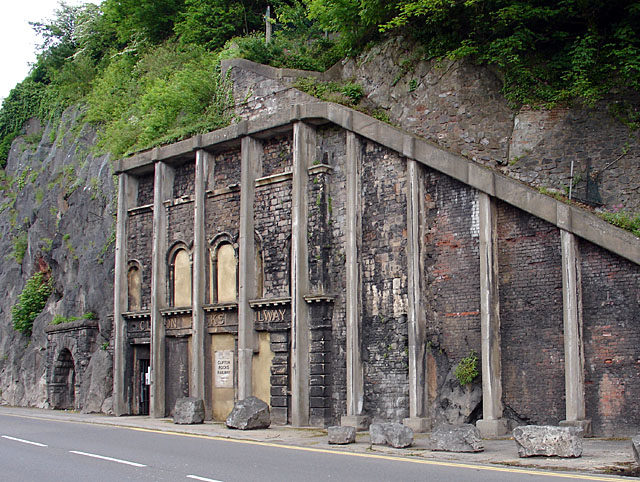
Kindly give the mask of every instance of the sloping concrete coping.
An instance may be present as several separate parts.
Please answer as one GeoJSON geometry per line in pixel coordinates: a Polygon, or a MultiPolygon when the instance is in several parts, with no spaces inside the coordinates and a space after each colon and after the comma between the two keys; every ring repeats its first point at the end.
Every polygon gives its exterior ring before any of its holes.
{"type": "Polygon", "coordinates": [[[619,255],[640,265],[640,240],[630,233],[608,223],[585,209],[564,203],[541,193],[526,185],[443,149],[423,139],[364,114],[341,105],[323,102],[294,105],[271,115],[252,120],[246,120],[219,130],[195,136],[173,144],[138,153],[115,163],[115,172],[136,175],[151,171],[155,162],[161,161],[170,164],[181,164],[188,160],[195,160],[195,152],[202,149],[213,152],[239,145],[242,138],[247,136],[265,138],[293,130],[293,124],[298,121],[316,125],[333,124],[386,147],[483,192],[619,255]]]}

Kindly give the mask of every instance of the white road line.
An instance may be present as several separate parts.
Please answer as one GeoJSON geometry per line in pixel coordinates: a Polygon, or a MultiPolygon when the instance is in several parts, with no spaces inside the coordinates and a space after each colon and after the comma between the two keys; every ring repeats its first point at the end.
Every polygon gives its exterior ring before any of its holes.
{"type": "Polygon", "coordinates": [[[192,479],[207,482],[221,482],[221,481],[198,476],[194,475],[188,475],[185,477],[192,479]]]}
{"type": "Polygon", "coordinates": [[[138,463],[110,457],[78,451],[69,451],[72,453],[89,457],[105,460],[133,466],[138,467],[146,467],[146,465],[138,463]]]}
{"type": "Polygon", "coordinates": [[[48,445],[30,441],[22,439],[4,435],[2,435],[2,438],[23,443],[32,445],[40,447],[47,447],[48,445]]]}

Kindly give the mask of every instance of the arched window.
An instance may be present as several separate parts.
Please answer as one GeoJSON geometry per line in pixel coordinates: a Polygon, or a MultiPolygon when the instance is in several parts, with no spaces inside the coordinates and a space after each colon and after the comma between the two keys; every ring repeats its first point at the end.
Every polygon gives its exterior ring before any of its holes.
{"type": "Polygon", "coordinates": [[[229,241],[222,241],[213,248],[211,252],[210,277],[210,298],[211,302],[216,303],[235,302],[237,299],[237,269],[238,265],[234,247],[229,241]]]}
{"type": "Polygon", "coordinates": [[[237,297],[237,263],[235,255],[235,251],[232,245],[228,243],[224,243],[219,246],[217,252],[217,300],[219,303],[236,301],[237,297]]]}
{"type": "Polygon", "coordinates": [[[192,302],[192,290],[191,267],[190,259],[188,251],[183,248],[179,248],[174,253],[171,267],[172,283],[171,289],[172,295],[172,305],[178,307],[191,306],[192,302]]]}
{"type": "Polygon", "coordinates": [[[142,275],[140,267],[137,262],[131,262],[129,265],[127,280],[128,280],[128,311],[133,312],[141,310],[141,293],[142,275]]]}

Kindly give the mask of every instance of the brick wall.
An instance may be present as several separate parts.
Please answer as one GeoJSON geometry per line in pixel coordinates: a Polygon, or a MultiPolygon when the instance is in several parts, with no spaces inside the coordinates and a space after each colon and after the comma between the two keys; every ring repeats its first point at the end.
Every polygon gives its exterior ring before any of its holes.
{"type": "Polygon", "coordinates": [[[194,202],[185,202],[167,207],[168,215],[168,244],[169,250],[175,242],[182,242],[191,248],[193,241],[194,207],[194,202]]]}
{"type": "Polygon", "coordinates": [[[263,297],[268,298],[289,297],[290,278],[291,226],[291,181],[284,181],[256,188],[255,201],[255,229],[262,237],[262,251],[264,271],[264,287],[263,297]]]}
{"type": "Polygon", "coordinates": [[[176,168],[175,169],[175,176],[173,190],[173,198],[179,198],[186,195],[193,195],[195,187],[195,166],[194,162],[188,162],[176,168]]]}
{"type": "Polygon", "coordinates": [[[640,356],[640,267],[581,239],[580,244],[582,275],[583,303],[583,332],[585,352],[585,390],[587,419],[591,417],[594,433],[607,436],[625,436],[635,435],[640,424],[640,356]]]}
{"type": "MultiPolygon", "coordinates": [[[[346,284],[345,271],[345,253],[344,249],[346,217],[346,135],[344,130],[328,127],[318,129],[316,139],[316,159],[333,167],[329,183],[325,188],[327,204],[329,243],[330,247],[327,265],[327,292],[335,295],[333,308],[330,314],[331,327],[329,340],[311,340],[311,352],[318,352],[328,350],[331,355],[331,378],[325,377],[321,380],[329,391],[330,405],[327,416],[333,423],[339,423],[341,415],[346,414],[346,335],[345,288],[346,284]],[[331,210],[328,209],[329,199],[331,200],[331,210]]],[[[320,389],[312,388],[312,393],[318,393],[320,389]]]]}
{"type": "Polygon", "coordinates": [[[128,240],[127,241],[127,256],[128,260],[135,260],[139,262],[141,266],[141,307],[145,308],[149,308],[151,304],[152,241],[153,233],[153,212],[150,210],[135,212],[129,215],[127,223],[128,240]]]}
{"type": "Polygon", "coordinates": [[[154,174],[152,173],[138,178],[138,185],[137,206],[142,206],[154,203],[154,174]]]}
{"type": "Polygon", "coordinates": [[[293,142],[292,133],[287,135],[277,136],[264,142],[263,148],[264,152],[262,162],[262,176],[268,176],[285,172],[292,170],[292,146],[293,142]]]}
{"type": "Polygon", "coordinates": [[[406,164],[403,158],[385,148],[370,142],[365,142],[362,175],[362,250],[360,259],[362,268],[362,332],[365,402],[365,411],[375,418],[398,421],[408,416],[408,367],[406,306],[407,300],[406,255],[406,164]]]}
{"type": "Polygon", "coordinates": [[[480,303],[478,207],[476,194],[473,189],[449,177],[424,168],[423,197],[424,209],[422,230],[423,242],[421,256],[425,271],[422,298],[423,306],[427,306],[428,336],[432,348],[444,352],[452,364],[469,355],[471,350],[480,353],[480,303]]]}
{"type": "Polygon", "coordinates": [[[550,224],[503,203],[498,203],[499,266],[503,387],[503,398],[507,414],[518,417],[521,421],[537,424],[557,424],[565,416],[564,387],[564,359],[561,256],[559,230],[550,224]]]}
{"type": "Polygon", "coordinates": [[[240,184],[241,158],[241,154],[239,149],[235,149],[230,151],[214,155],[213,157],[214,171],[214,186],[208,186],[207,189],[218,189],[227,187],[234,184],[240,184]]]}

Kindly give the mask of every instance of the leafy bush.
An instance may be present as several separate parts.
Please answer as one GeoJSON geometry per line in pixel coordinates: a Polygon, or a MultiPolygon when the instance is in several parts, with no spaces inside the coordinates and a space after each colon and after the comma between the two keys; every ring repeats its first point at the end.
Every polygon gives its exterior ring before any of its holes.
{"type": "Polygon", "coordinates": [[[460,360],[459,364],[455,368],[454,374],[461,386],[469,385],[479,375],[478,366],[478,357],[475,351],[472,350],[468,356],[460,360]]]}
{"type": "Polygon", "coordinates": [[[13,328],[18,331],[28,336],[31,336],[33,323],[44,307],[48,298],[53,290],[53,284],[52,280],[47,273],[37,272],[27,281],[23,290],[18,297],[18,301],[11,309],[13,328]]]}
{"type": "Polygon", "coordinates": [[[28,236],[26,232],[23,232],[14,238],[13,245],[13,250],[10,257],[13,257],[18,264],[22,264],[28,245],[28,236]]]}

